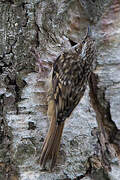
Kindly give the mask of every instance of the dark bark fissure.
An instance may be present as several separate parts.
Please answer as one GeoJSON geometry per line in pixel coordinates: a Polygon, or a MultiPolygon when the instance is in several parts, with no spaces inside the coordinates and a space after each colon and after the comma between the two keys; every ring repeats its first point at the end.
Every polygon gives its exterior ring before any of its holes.
{"type": "MultiPolygon", "coordinates": [[[[110,158],[114,156],[114,151],[111,146],[112,144],[115,149],[117,154],[119,155],[120,151],[119,140],[120,139],[119,132],[120,132],[113,121],[112,122],[110,111],[110,106],[109,102],[107,102],[104,96],[104,92],[102,92],[104,90],[99,89],[98,86],[98,79],[97,75],[96,75],[92,73],[92,74],[89,81],[90,92],[89,93],[90,97],[90,101],[92,106],[96,113],[96,119],[98,124],[98,128],[99,128],[96,132],[96,129],[93,133],[98,139],[99,148],[98,152],[99,152],[96,156],[97,158],[95,162],[91,159],[90,163],[95,164],[97,161],[100,162],[100,167],[104,169],[105,170],[111,170],[111,165],[110,158]],[[101,97],[98,98],[99,95],[102,94],[101,97]],[[100,93],[101,90],[102,93],[100,93]],[[104,106],[102,105],[103,103],[104,105],[104,106]],[[103,98],[102,96],[103,94],[103,98]]],[[[94,166],[95,165],[91,166],[91,171],[94,166]]],[[[95,158],[93,157],[92,157],[93,159],[95,158]]]]}
{"type": "MultiPolygon", "coordinates": [[[[14,39],[15,40],[11,43],[9,38],[9,29],[7,33],[6,31],[7,37],[7,42],[6,40],[7,47],[9,47],[7,51],[3,50],[3,54],[1,58],[0,59],[0,86],[6,89],[1,95],[0,93],[0,146],[0,159],[1,157],[0,164],[0,179],[11,180],[17,180],[19,175],[19,172],[17,166],[16,160],[13,156],[12,148],[13,140],[12,130],[8,125],[8,123],[6,119],[6,116],[8,112],[12,111],[16,114],[19,114],[18,102],[21,100],[21,95],[22,89],[26,86],[26,82],[22,79],[20,74],[26,67],[25,63],[20,62],[15,58],[17,57],[18,58],[20,54],[16,54],[16,52],[14,52],[15,47],[17,46],[18,40],[23,33],[19,32],[16,31],[15,35],[12,34],[12,31],[14,31],[11,26],[11,33],[14,39]],[[6,94],[7,91],[9,95],[6,94]]],[[[3,1],[4,5],[0,3],[1,7],[5,7],[3,12],[5,13],[6,12],[11,13],[9,17],[8,13],[6,17],[7,21],[2,23],[11,24],[16,22],[12,19],[11,21],[11,18],[15,16],[16,19],[14,9],[17,13],[18,10],[18,14],[16,13],[19,17],[19,12],[25,14],[25,15],[21,23],[22,27],[20,28],[23,30],[22,28],[26,28],[28,19],[27,14],[27,10],[24,3],[19,5],[14,8],[14,7],[11,5],[15,3],[12,1],[3,1]],[[8,5],[7,2],[11,2],[8,5]],[[9,9],[8,10],[8,6],[10,5],[9,9]]],[[[31,67],[31,63],[27,62],[29,65],[29,67],[31,67]]]]}
{"type": "Polygon", "coordinates": [[[1,104],[0,102],[1,109],[0,113],[1,115],[0,128],[1,126],[0,131],[0,156],[5,158],[4,159],[1,163],[0,161],[0,179],[7,179],[5,180],[12,179],[10,180],[14,179],[17,180],[18,178],[18,171],[15,161],[12,157],[12,150],[11,152],[12,144],[12,137],[13,139],[11,129],[9,128],[5,118],[5,111],[4,107],[5,109],[4,99],[4,95],[2,95],[1,97],[0,95],[1,104]]]}
{"type": "Polygon", "coordinates": [[[7,2],[11,4],[14,4],[14,1],[12,0],[1,0],[2,3],[7,3],[7,2]]]}
{"type": "MultiPolygon", "coordinates": [[[[8,110],[16,111],[16,114],[18,114],[18,108],[17,103],[18,103],[20,99],[20,95],[21,87],[18,86],[17,83],[16,79],[17,77],[13,70],[13,72],[12,73],[10,67],[3,66],[5,70],[6,70],[7,67],[8,72],[10,69],[10,74],[8,73],[5,78],[4,81],[5,85],[6,83],[7,90],[10,91],[8,92],[13,94],[9,97],[4,96],[6,95],[1,95],[1,120],[1,135],[0,140],[1,138],[1,145],[0,143],[1,149],[0,147],[1,151],[3,151],[4,155],[4,160],[5,161],[1,162],[0,168],[1,166],[1,175],[2,175],[1,179],[13,179],[11,178],[17,179],[18,174],[18,170],[16,165],[15,160],[13,157],[12,150],[12,144],[13,138],[12,131],[8,126],[6,119],[6,117],[5,117],[8,110]]],[[[23,88],[24,86],[24,82],[22,82],[23,84],[23,88]]],[[[4,70],[3,73],[5,72],[4,70]]],[[[2,152],[1,153],[2,156],[2,152]]]]}

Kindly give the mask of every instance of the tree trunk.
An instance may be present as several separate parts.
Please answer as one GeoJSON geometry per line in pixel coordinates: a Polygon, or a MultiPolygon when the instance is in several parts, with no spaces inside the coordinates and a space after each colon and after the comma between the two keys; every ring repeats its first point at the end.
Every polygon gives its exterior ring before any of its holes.
{"type": "Polygon", "coordinates": [[[120,179],[119,163],[120,151],[120,109],[120,72],[120,4],[119,0],[71,0],[67,1],[63,0],[23,0],[19,1],[11,0],[1,0],[0,5],[0,12],[1,16],[0,23],[0,179],[11,180],[51,180],[56,179],[67,180],[71,179],[94,180],[116,180],[120,179]],[[50,62],[54,61],[60,53],[69,48],[75,43],[80,42],[85,35],[88,25],[91,27],[92,33],[96,41],[97,49],[97,65],[96,69],[91,76],[84,96],[79,104],[70,117],[66,122],[62,139],[56,167],[53,172],[45,171],[41,171],[39,160],[42,144],[48,129],[49,123],[47,116],[46,90],[45,85],[47,74],[51,68],[42,73],[40,71],[40,61],[43,60],[50,62]]]}

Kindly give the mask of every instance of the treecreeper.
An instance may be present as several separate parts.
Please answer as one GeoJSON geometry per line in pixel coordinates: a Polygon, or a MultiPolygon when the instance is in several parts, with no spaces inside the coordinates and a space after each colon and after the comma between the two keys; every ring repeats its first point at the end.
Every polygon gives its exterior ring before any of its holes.
{"type": "Polygon", "coordinates": [[[86,88],[87,82],[91,73],[94,69],[94,65],[93,65],[96,58],[96,51],[95,42],[93,38],[92,39],[92,34],[90,29],[88,26],[88,30],[83,40],[79,43],[74,46],[72,46],[69,50],[62,53],[54,62],[52,66],[52,70],[50,74],[49,78],[48,103],[48,113],[47,113],[50,120],[50,126],[46,137],[44,141],[40,158],[40,164],[44,169],[45,167],[47,162],[49,162],[51,171],[55,165],[59,149],[60,143],[61,138],[65,122],[65,121],[70,115],[74,109],[78,104],[83,96],[86,88]]]}

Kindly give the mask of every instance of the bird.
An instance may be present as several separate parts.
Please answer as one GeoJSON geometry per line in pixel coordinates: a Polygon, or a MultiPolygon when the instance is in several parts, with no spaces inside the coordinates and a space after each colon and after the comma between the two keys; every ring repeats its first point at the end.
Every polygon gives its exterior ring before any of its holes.
{"type": "Polygon", "coordinates": [[[48,132],[44,141],[43,144],[40,157],[40,165],[44,168],[46,167],[46,163],[49,162],[50,170],[54,168],[56,163],[57,157],[59,151],[62,134],[66,119],[70,116],[72,112],[78,104],[83,96],[87,85],[87,83],[91,73],[94,69],[94,64],[93,66],[96,56],[96,51],[95,40],[93,39],[90,27],[88,27],[87,33],[82,41],[73,46],[69,49],[61,53],[56,59],[53,63],[51,72],[50,73],[49,77],[47,97],[48,107],[47,115],[50,120],[50,124],[49,127],[48,132]]]}

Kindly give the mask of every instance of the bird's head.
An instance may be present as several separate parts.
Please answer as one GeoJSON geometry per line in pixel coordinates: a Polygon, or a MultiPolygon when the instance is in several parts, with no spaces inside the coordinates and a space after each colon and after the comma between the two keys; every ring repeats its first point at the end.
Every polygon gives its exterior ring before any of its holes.
{"type": "Polygon", "coordinates": [[[86,57],[91,54],[91,55],[94,54],[95,46],[95,40],[93,39],[90,27],[88,27],[88,30],[85,37],[82,42],[82,46],[81,55],[83,58],[86,57]]]}

